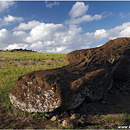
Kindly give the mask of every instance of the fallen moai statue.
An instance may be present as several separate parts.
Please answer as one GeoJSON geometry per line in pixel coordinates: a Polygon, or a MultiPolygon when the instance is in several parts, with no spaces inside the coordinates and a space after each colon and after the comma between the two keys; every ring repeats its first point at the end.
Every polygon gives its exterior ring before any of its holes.
{"type": "Polygon", "coordinates": [[[114,40],[111,40],[102,46],[100,47],[90,49],[86,49],[74,51],[66,55],[65,61],[69,64],[68,65],[57,69],[45,70],[35,71],[31,73],[22,76],[17,79],[14,86],[13,86],[9,97],[12,104],[18,107],[19,109],[28,111],[29,112],[49,112],[60,111],[64,110],[73,109],[79,106],[85,99],[89,101],[95,101],[101,99],[113,85],[113,80],[123,80],[127,79],[130,74],[130,66],[129,62],[130,56],[130,38],[118,38],[114,40]]]}

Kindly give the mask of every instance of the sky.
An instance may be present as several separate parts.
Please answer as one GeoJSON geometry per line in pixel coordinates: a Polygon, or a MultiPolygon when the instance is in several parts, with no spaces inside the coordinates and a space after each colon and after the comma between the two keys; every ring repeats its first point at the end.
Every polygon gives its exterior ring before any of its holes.
{"type": "Polygon", "coordinates": [[[0,1],[0,50],[13,49],[21,49],[19,48],[25,49],[48,53],[68,53],[72,51],[82,49],[86,49],[100,46],[105,43],[109,40],[114,39],[118,37],[130,37],[130,1],[71,1],[0,1]]]}

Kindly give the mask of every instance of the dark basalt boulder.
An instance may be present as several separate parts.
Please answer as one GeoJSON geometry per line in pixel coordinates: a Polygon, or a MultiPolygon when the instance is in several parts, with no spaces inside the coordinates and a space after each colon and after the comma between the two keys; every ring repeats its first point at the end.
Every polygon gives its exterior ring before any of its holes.
{"type": "Polygon", "coordinates": [[[9,97],[12,103],[13,104],[22,110],[25,110],[29,112],[47,112],[60,111],[64,110],[73,109],[79,106],[85,99],[89,101],[95,101],[101,99],[113,85],[113,80],[124,80],[128,78],[130,74],[130,66],[129,62],[130,56],[130,38],[117,38],[119,39],[111,40],[100,47],[89,49],[74,51],[70,53],[66,56],[65,60],[69,65],[59,68],[50,70],[45,70],[35,71],[31,73],[22,76],[17,79],[14,86],[13,86],[9,97]]]}

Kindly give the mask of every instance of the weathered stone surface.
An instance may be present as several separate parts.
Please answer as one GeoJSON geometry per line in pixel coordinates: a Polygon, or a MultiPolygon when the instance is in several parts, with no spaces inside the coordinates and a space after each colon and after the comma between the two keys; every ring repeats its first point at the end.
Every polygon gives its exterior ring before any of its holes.
{"type": "Polygon", "coordinates": [[[46,70],[36,71],[20,77],[16,80],[15,84],[12,88],[10,95],[11,102],[22,110],[25,110],[29,112],[48,112],[65,110],[69,109],[73,109],[80,105],[84,100],[85,98],[90,101],[95,101],[101,99],[112,86],[113,80],[123,80],[129,77],[130,73],[129,69],[130,69],[129,65],[130,53],[130,38],[120,38],[113,40],[111,40],[104,45],[100,47],[96,48],[80,50],[72,52],[67,55],[65,61],[70,64],[59,69],[46,70]]]}
{"type": "Polygon", "coordinates": [[[130,53],[130,38],[116,38],[118,39],[111,40],[107,42],[107,43],[100,47],[90,49],[86,49],[82,50],[74,51],[70,53],[66,56],[65,61],[70,64],[77,62],[78,63],[85,63],[88,69],[101,68],[109,68],[109,71],[110,69],[113,76],[114,74],[114,77],[112,78],[119,80],[117,79],[122,80],[126,79],[129,75],[130,71],[129,73],[130,53]]]}

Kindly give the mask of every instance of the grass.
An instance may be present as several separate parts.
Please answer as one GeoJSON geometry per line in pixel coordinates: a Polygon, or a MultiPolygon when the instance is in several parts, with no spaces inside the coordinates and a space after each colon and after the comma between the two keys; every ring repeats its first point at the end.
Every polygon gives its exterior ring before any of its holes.
{"type": "Polygon", "coordinates": [[[14,82],[18,76],[20,76],[33,71],[40,70],[51,69],[60,67],[66,65],[65,61],[64,63],[65,54],[48,54],[32,52],[28,53],[18,52],[0,52],[0,84],[0,88],[2,89],[6,87],[12,88],[11,87],[14,83],[14,82]]]}
{"type": "MultiPolygon", "coordinates": [[[[5,52],[1,51],[0,54],[0,111],[0,115],[2,118],[0,121],[0,128],[2,128],[7,127],[5,123],[5,126],[1,124],[2,120],[6,120],[11,116],[16,116],[14,117],[21,116],[28,117],[29,115],[27,112],[23,113],[18,110],[12,110],[14,109],[11,103],[10,104],[9,95],[10,91],[15,82],[16,78],[20,76],[28,73],[33,71],[51,69],[61,67],[67,64],[64,61],[66,54],[51,54],[32,52],[16,52],[18,51],[12,52],[5,52]],[[7,114],[2,114],[2,112],[4,112],[7,114]]],[[[35,116],[44,116],[44,114],[38,114],[35,116]]]]}

